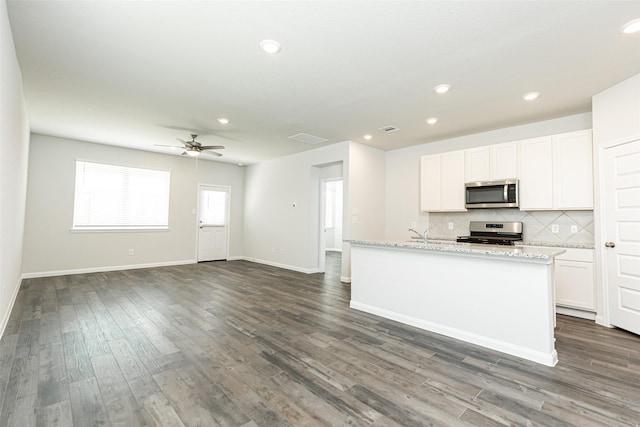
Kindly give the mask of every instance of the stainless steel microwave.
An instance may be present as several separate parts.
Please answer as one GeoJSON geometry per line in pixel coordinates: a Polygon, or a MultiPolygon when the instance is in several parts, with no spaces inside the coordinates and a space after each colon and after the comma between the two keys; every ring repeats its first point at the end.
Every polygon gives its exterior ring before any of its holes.
{"type": "Polygon", "coordinates": [[[519,207],[519,199],[518,195],[519,191],[517,178],[511,180],[507,180],[483,182],[469,182],[465,184],[465,208],[515,208],[519,207]]]}

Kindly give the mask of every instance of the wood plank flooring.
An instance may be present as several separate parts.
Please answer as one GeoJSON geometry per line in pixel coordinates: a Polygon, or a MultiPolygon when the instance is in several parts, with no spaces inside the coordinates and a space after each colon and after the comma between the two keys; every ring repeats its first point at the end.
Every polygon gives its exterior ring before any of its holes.
{"type": "Polygon", "coordinates": [[[560,363],[550,368],[349,309],[350,286],[340,283],[339,259],[334,254],[328,261],[326,274],[307,275],[243,261],[202,263],[193,265],[24,280],[0,346],[0,426],[427,426],[640,426],[640,337],[620,330],[603,328],[590,321],[559,316],[556,334],[560,363]]]}

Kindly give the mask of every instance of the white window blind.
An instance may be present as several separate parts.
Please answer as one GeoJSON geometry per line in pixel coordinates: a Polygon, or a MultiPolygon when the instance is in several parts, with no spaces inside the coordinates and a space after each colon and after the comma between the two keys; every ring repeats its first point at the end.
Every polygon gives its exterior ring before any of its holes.
{"type": "Polygon", "coordinates": [[[76,177],[73,228],[80,230],[103,229],[160,229],[168,227],[170,173],[166,171],[118,166],[114,165],[76,161],[76,177]]]}

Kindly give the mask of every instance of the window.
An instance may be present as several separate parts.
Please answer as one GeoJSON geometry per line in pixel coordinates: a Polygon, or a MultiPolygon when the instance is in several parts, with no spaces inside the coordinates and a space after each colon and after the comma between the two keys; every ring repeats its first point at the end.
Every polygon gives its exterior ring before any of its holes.
{"type": "Polygon", "coordinates": [[[200,220],[203,225],[227,225],[227,202],[228,192],[224,190],[202,189],[200,193],[200,220]]]}
{"type": "Polygon", "coordinates": [[[78,230],[164,229],[168,228],[170,172],[79,161],[76,161],[76,174],[73,229],[78,230]]]}

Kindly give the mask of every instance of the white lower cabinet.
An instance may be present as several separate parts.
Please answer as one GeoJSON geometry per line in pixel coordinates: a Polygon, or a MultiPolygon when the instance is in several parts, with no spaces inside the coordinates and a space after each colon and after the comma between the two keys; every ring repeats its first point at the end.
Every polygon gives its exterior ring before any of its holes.
{"type": "Polygon", "coordinates": [[[594,249],[581,249],[569,248],[566,252],[555,258],[554,278],[556,305],[580,310],[595,311],[594,253],[594,249]]]}

